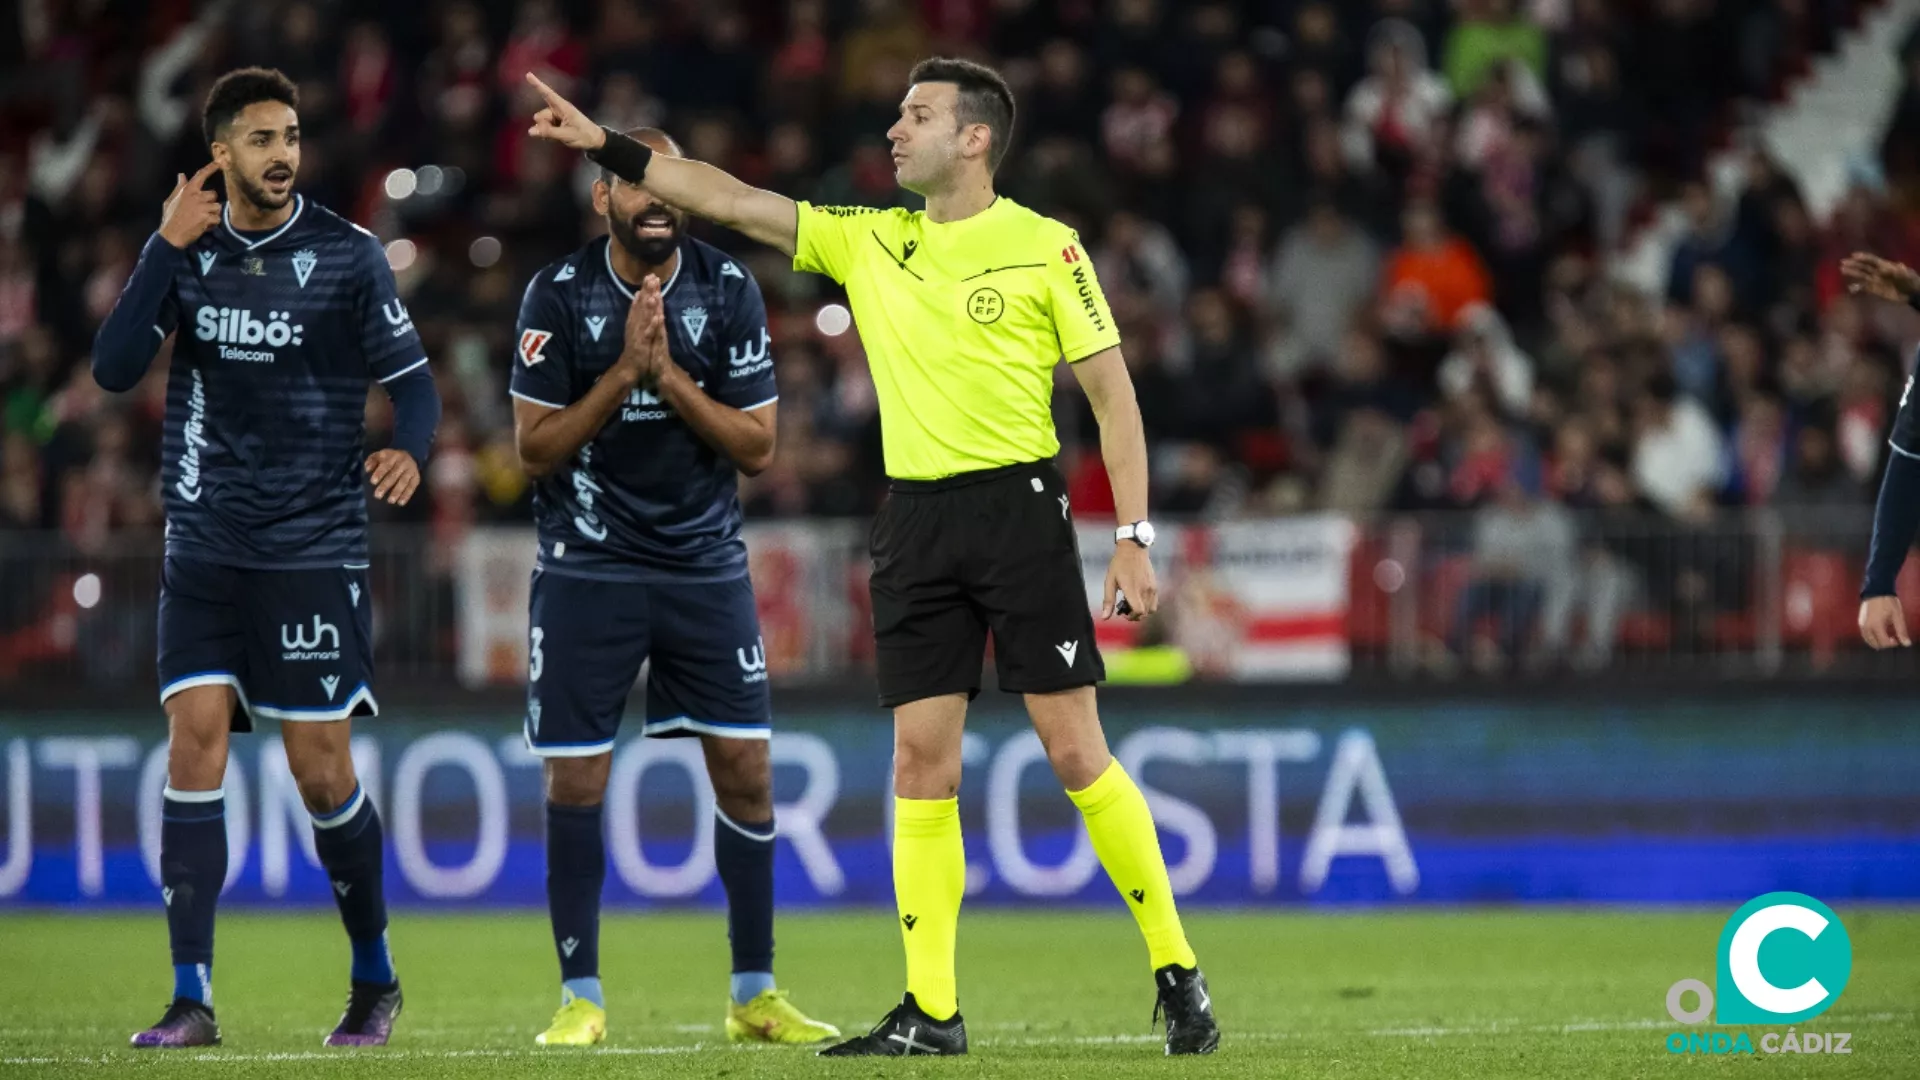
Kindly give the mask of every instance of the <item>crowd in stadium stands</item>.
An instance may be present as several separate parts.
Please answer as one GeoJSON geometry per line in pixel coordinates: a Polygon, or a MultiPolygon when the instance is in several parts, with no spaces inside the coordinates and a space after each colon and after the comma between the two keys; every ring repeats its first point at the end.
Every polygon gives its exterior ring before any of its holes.
{"type": "MultiPolygon", "coordinates": [[[[529,275],[600,229],[585,200],[594,172],[526,135],[524,71],[536,70],[609,126],[665,125],[693,155],[791,196],[830,203],[918,205],[894,186],[884,137],[913,61],[939,51],[998,63],[1021,95],[1016,148],[998,177],[1003,193],[1079,228],[1120,321],[1153,449],[1155,510],[1165,516],[1479,507],[1476,582],[1462,593],[1463,625],[1560,575],[1581,581],[1575,595],[1521,597],[1561,634],[1575,605],[1608,619],[1626,579],[1648,574],[1626,551],[1564,576],[1581,541],[1564,507],[1701,528],[1732,506],[1866,506],[1899,390],[1906,310],[1849,298],[1836,275],[1839,256],[1857,247],[1918,260],[1920,49],[1880,167],[1861,170],[1831,220],[1815,221],[1781,165],[1752,153],[1738,198],[1715,197],[1703,165],[1759,103],[1777,99],[1868,5],[1858,0],[590,0],[154,4],[47,2],[20,5],[0,35],[0,525],[57,528],[81,550],[158,519],[155,476],[163,374],[115,401],[87,377],[87,353],[176,174],[204,163],[198,104],[212,77],[243,62],[280,66],[300,84],[305,147],[300,189],[396,242],[389,247],[448,405],[424,498],[399,515],[445,530],[528,517],[504,387],[515,308],[529,275]],[[1657,202],[1678,198],[1690,222],[1662,297],[1613,285],[1606,266],[1657,202]]],[[[778,463],[745,487],[750,516],[864,514],[882,493],[875,399],[856,334],[825,335],[814,317],[835,291],[742,240],[697,227],[752,264],[770,298],[782,399],[778,463]]],[[[1090,414],[1063,372],[1058,411],[1076,503],[1085,515],[1111,508],[1090,414]]],[[[386,405],[376,392],[368,410],[377,443],[386,405]]]]}

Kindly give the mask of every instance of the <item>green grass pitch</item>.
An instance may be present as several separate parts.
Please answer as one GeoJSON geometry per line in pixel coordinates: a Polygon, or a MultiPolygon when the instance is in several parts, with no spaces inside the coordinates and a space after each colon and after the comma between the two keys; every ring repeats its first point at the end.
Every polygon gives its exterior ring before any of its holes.
{"type": "MultiPolygon", "coordinates": [[[[1209,977],[1226,1038],[1213,1059],[1168,1061],[1148,1028],[1152,1002],[1143,949],[1131,922],[1118,911],[972,912],[962,918],[959,975],[974,1053],[962,1061],[820,1061],[804,1050],[728,1047],[721,1032],[727,957],[721,916],[702,913],[610,917],[603,935],[603,973],[611,1000],[611,1037],[602,1051],[538,1051],[531,1043],[557,1003],[557,969],[543,916],[398,912],[392,935],[408,1006],[386,1051],[325,1052],[318,1045],[344,1000],[346,947],[331,914],[233,914],[221,918],[216,988],[225,1046],[211,1051],[133,1053],[126,1038],[160,1014],[168,987],[162,915],[0,916],[0,1077],[125,1076],[206,1080],[247,1077],[848,1077],[1362,1077],[1559,1078],[1659,1077],[1758,1070],[1770,1076],[1920,1076],[1920,909],[1842,908],[1856,960],[1844,997],[1806,1030],[1852,1032],[1851,1056],[1684,1057],[1666,1052],[1665,989],[1681,977],[1713,978],[1713,948],[1728,911],[1580,909],[1258,914],[1194,912],[1187,923],[1209,977]]],[[[850,1031],[868,1026],[898,998],[903,969],[890,912],[787,915],[779,923],[779,975],[803,1008],[850,1031]]]]}

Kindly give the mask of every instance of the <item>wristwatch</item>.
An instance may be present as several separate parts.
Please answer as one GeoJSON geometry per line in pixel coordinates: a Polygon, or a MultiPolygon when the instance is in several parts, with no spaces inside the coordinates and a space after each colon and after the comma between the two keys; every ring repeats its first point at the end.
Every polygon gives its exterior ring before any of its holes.
{"type": "Polygon", "coordinates": [[[1155,530],[1151,522],[1144,519],[1130,524],[1119,526],[1116,530],[1116,543],[1123,541],[1131,541],[1143,549],[1151,548],[1155,541],[1155,530]]]}

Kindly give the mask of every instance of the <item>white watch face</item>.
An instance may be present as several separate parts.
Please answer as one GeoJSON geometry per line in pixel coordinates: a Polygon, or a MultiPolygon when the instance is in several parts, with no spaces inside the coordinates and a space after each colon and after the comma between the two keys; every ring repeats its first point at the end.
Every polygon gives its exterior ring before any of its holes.
{"type": "Polygon", "coordinates": [[[1143,520],[1132,525],[1133,538],[1143,547],[1151,547],[1155,541],[1155,529],[1151,523],[1143,520]]]}

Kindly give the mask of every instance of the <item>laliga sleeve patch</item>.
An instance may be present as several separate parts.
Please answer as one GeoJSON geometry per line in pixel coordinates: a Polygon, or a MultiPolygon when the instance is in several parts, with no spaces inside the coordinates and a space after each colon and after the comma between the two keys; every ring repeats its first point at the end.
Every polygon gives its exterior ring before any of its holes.
{"type": "Polygon", "coordinates": [[[545,359],[543,352],[544,346],[552,337],[552,332],[536,329],[526,329],[521,335],[518,347],[519,354],[524,364],[528,367],[536,365],[545,359]]]}

